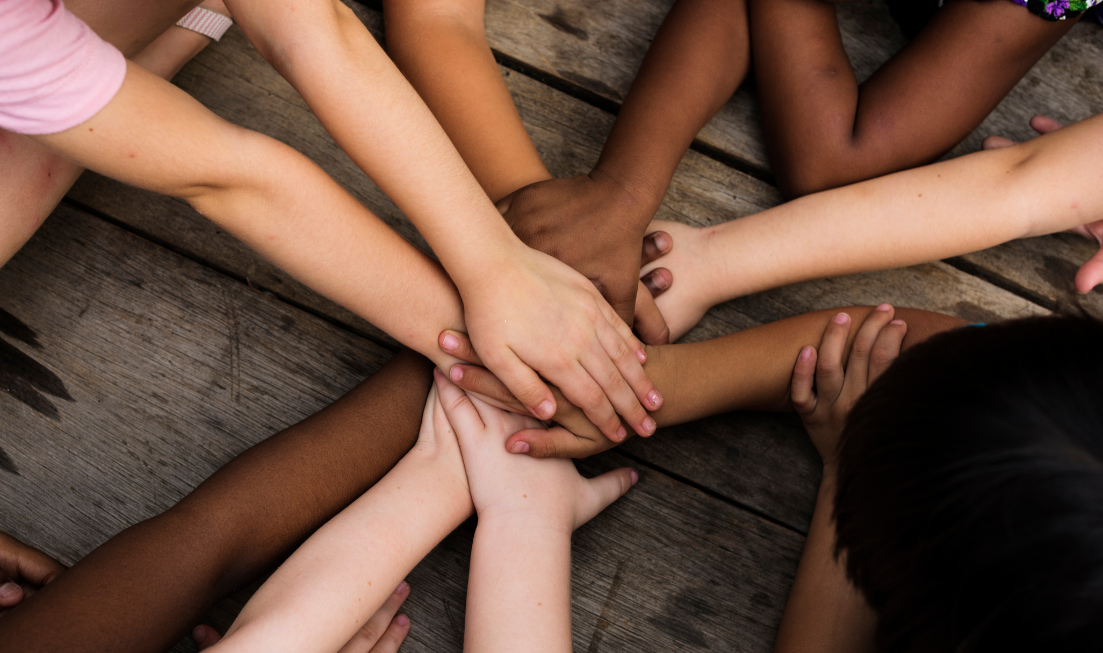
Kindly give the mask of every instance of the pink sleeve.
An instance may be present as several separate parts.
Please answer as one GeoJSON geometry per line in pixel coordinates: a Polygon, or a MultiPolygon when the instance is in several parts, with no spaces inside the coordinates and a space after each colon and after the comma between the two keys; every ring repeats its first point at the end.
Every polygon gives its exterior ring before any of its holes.
{"type": "Polygon", "coordinates": [[[126,61],[118,50],[103,40],[64,7],[61,0],[0,0],[0,128],[23,134],[49,134],[66,130],[88,120],[110,102],[121,86],[126,72],[126,61]]]}

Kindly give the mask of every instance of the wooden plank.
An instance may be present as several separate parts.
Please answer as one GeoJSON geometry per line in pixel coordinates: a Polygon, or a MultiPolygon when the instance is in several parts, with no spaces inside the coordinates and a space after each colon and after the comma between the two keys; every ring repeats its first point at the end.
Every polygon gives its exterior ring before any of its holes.
{"type": "MultiPolygon", "coordinates": [[[[687,453],[685,458],[664,449],[633,445],[632,451],[639,459],[708,487],[735,502],[746,505],[796,528],[805,529],[814,497],[818,462],[799,427],[765,426],[772,417],[746,423],[743,416],[728,416],[680,429],[671,437],[686,447],[714,446],[719,439],[736,443],[746,456],[728,460],[717,470],[693,462],[711,460],[704,450],[687,453]],[[729,483],[724,479],[757,479],[756,483],[729,483]],[[777,452],[762,459],[762,452],[777,452]]],[[[186,67],[178,79],[181,86],[229,120],[265,132],[309,153],[331,174],[406,236],[414,229],[372,183],[339,151],[293,90],[249,48],[236,29],[186,67]]],[[[811,310],[853,304],[891,303],[947,312],[970,319],[1016,316],[1038,310],[1027,302],[942,264],[814,282],[744,298],[714,309],[686,340],[699,340],[811,310]]],[[[217,229],[182,203],[88,175],[72,192],[71,196],[218,269],[232,271],[334,320],[379,337],[367,324],[300,285],[217,229]]],[[[614,118],[605,112],[515,72],[503,69],[508,88],[539,151],[555,175],[583,174],[595,161],[614,118]]],[[[657,217],[703,226],[734,219],[776,204],[780,199],[774,187],[695,152],[689,152],[680,165],[657,217]]],[[[381,25],[380,15],[353,3],[354,10],[378,36],[381,25]]]]}
{"type": "MultiPolygon", "coordinates": [[[[5,343],[41,366],[15,371],[29,381],[37,381],[57,415],[33,409],[11,396],[0,398],[0,440],[19,472],[0,471],[0,487],[7,499],[0,507],[2,528],[71,564],[117,531],[168,508],[223,463],[264,436],[322,407],[384,362],[390,354],[378,347],[73,208],[63,207],[0,274],[0,305],[5,309],[5,343]]],[[[578,533],[574,551],[576,644],[589,650],[769,650],[802,545],[801,536],[657,473],[643,468],[641,481],[631,494],[578,533]]],[[[416,624],[409,651],[462,650],[463,601],[472,525],[468,524],[439,547],[409,578],[416,589],[406,609],[416,624]]],[[[631,462],[614,453],[582,464],[590,475],[631,462]]],[[[221,604],[214,622],[223,628],[249,592],[221,604]]]]}

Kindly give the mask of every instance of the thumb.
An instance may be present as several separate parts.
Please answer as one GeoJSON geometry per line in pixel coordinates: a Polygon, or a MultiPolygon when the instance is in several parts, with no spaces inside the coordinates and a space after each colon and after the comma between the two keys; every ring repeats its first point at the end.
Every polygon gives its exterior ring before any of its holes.
{"type": "Polygon", "coordinates": [[[525,454],[535,458],[584,458],[611,448],[617,444],[602,436],[598,441],[578,436],[562,427],[556,426],[546,429],[526,429],[519,431],[508,438],[505,445],[507,451],[516,454],[525,454]]]}
{"type": "Polygon", "coordinates": [[[636,295],[635,306],[635,315],[634,330],[642,341],[649,345],[663,345],[669,342],[669,329],[650,291],[641,281],[636,295]]]}
{"type": "Polygon", "coordinates": [[[632,468],[621,468],[606,473],[586,481],[588,489],[579,507],[575,525],[576,529],[587,522],[623,495],[639,481],[639,474],[632,468]]]}
{"type": "Polygon", "coordinates": [[[1075,278],[1075,286],[1078,293],[1088,293],[1099,284],[1103,281],[1103,246],[1088,261],[1081,266],[1075,278]]]}
{"type": "Polygon", "coordinates": [[[203,651],[215,645],[221,640],[221,636],[213,627],[206,625],[199,625],[192,631],[192,636],[196,643],[199,651],[203,651]]]}
{"type": "Polygon", "coordinates": [[[10,608],[20,603],[24,597],[24,593],[20,585],[12,580],[3,570],[0,570],[0,608],[10,608]]]}

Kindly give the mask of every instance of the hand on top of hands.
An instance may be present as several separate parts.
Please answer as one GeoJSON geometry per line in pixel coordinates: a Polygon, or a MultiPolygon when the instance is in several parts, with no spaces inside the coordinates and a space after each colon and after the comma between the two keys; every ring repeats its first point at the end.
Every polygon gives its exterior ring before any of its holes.
{"type": "Polygon", "coordinates": [[[435,385],[445,414],[459,442],[472,499],[481,521],[502,516],[536,518],[542,523],[569,533],[588,521],[627,491],[638,479],[637,472],[627,468],[618,469],[591,479],[581,477],[570,460],[537,460],[508,453],[503,445],[507,438],[517,431],[541,426],[534,419],[501,410],[467,394],[444,377],[438,370],[434,370],[435,385]]]}
{"type": "MultiPolygon", "coordinates": [[[[1089,292],[1103,281],[1103,219],[1073,228],[1068,231],[1095,241],[1100,245],[1100,250],[1081,266],[1074,280],[1076,290],[1081,293],[1089,292]]],[[[1030,125],[1038,134],[1043,135],[1056,131],[1064,126],[1061,123],[1046,116],[1036,115],[1030,120],[1030,125]]],[[[981,145],[984,150],[999,149],[1016,145],[1016,142],[1004,137],[992,135],[985,138],[981,145]]]]}
{"type": "Polygon", "coordinates": [[[58,562],[44,554],[3,533],[0,533],[0,615],[19,604],[23,599],[30,596],[60,575],[66,568],[58,562]]]}
{"type": "Polygon", "coordinates": [[[857,332],[848,356],[846,347],[852,320],[848,313],[838,313],[826,328],[818,350],[810,345],[802,348],[795,363],[790,393],[792,403],[823,460],[825,468],[833,468],[837,459],[840,437],[851,409],[866,390],[891,364],[898,356],[907,328],[903,321],[893,319],[894,308],[883,303],[869,314],[857,332]]]}
{"type": "MultiPolygon", "coordinates": [[[[609,439],[588,418],[582,410],[563,398],[557,387],[550,388],[556,397],[556,411],[550,420],[559,425],[544,429],[539,425],[516,432],[505,441],[505,449],[515,454],[525,454],[538,458],[583,458],[608,450],[623,441],[609,439]]],[[[444,352],[471,364],[455,364],[449,370],[450,380],[462,389],[499,408],[522,414],[529,412],[492,372],[483,367],[465,334],[446,330],[440,334],[438,342],[444,352]]],[[[652,433],[657,427],[652,419],[649,425],[652,433]]]]}
{"type": "Polygon", "coordinates": [[[645,230],[655,209],[628,193],[608,174],[595,169],[590,175],[541,181],[519,189],[497,203],[508,224],[523,242],[566,263],[591,281],[625,322],[632,325],[645,343],[654,345],[667,343],[668,334],[666,325],[651,296],[644,288],[639,278],[639,267],[646,264],[669,249],[669,239],[645,238],[645,230]]]}

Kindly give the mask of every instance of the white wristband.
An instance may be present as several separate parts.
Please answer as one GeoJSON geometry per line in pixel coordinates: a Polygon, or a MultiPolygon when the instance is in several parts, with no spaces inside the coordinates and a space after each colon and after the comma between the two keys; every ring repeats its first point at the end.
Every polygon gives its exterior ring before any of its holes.
{"type": "Polygon", "coordinates": [[[233,20],[224,14],[197,5],[191,11],[178,21],[176,25],[196,32],[208,37],[217,42],[233,24],[233,20]]]}

